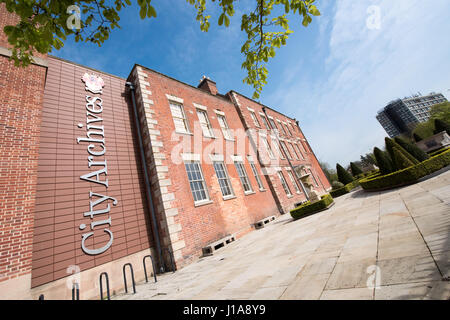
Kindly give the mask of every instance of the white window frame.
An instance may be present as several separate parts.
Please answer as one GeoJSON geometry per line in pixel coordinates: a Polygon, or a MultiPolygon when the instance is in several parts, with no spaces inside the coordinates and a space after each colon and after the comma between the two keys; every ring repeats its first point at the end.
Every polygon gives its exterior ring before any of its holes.
{"type": "Polygon", "coordinates": [[[217,178],[219,183],[219,187],[221,191],[223,199],[227,199],[234,198],[235,196],[234,190],[232,186],[231,182],[227,169],[226,165],[224,161],[213,161],[213,167],[217,178]],[[221,180],[226,182],[227,186],[231,193],[224,196],[224,192],[222,186],[220,182],[221,180]],[[222,168],[221,172],[222,171],[223,171],[224,177],[219,177],[216,167],[216,164],[220,165],[222,168]]]}
{"type": "Polygon", "coordinates": [[[262,136],[261,134],[260,139],[262,139],[265,146],[265,147],[270,159],[276,159],[276,158],[274,154],[272,149],[271,148],[266,136],[262,136]]]}
{"type": "Polygon", "coordinates": [[[292,142],[287,142],[292,150],[296,159],[296,160],[300,160],[300,158],[296,151],[294,146],[292,142]]]}
{"type": "Polygon", "coordinates": [[[229,140],[234,140],[229,127],[226,117],[224,113],[220,113],[216,112],[217,114],[217,119],[219,123],[220,128],[221,128],[224,139],[229,140]],[[223,123],[224,127],[223,128],[221,121],[218,119],[223,119],[223,123]]]}
{"type": "Polygon", "coordinates": [[[203,134],[204,137],[213,138],[215,138],[213,131],[213,130],[208,114],[206,110],[200,108],[196,108],[197,116],[199,120],[200,124],[203,134]],[[199,114],[204,114],[206,121],[206,122],[204,125],[202,122],[199,114]],[[208,131],[206,132],[205,133],[205,128],[208,131]],[[203,126],[206,125],[206,128],[203,126]]]}
{"type": "Polygon", "coordinates": [[[267,130],[270,130],[270,125],[268,121],[267,117],[265,117],[265,115],[260,113],[260,116],[264,125],[267,130]]]}
{"type": "Polygon", "coordinates": [[[291,159],[292,159],[292,155],[291,155],[285,142],[280,140],[280,145],[283,150],[288,158],[291,159]]]}
{"type": "Polygon", "coordinates": [[[301,194],[301,191],[299,186],[298,185],[297,180],[296,182],[293,174],[291,170],[286,170],[287,173],[290,178],[292,183],[294,186],[296,190],[297,195],[298,194],[301,194]]]}
{"type": "Polygon", "coordinates": [[[256,113],[253,111],[249,110],[251,117],[252,118],[254,123],[256,127],[261,128],[261,126],[258,119],[257,118],[256,113]]]}
{"type": "Polygon", "coordinates": [[[185,134],[189,134],[191,133],[186,115],[183,104],[179,102],[171,100],[169,100],[169,105],[172,117],[173,122],[175,127],[175,132],[178,133],[185,134]],[[175,119],[180,119],[183,121],[185,129],[185,131],[182,131],[178,130],[177,125],[175,119]],[[172,109],[172,106],[176,106],[180,107],[182,118],[178,117],[179,116],[174,116],[174,113],[172,109]]]}
{"type": "Polygon", "coordinates": [[[201,165],[200,161],[194,160],[188,160],[184,161],[186,173],[188,178],[190,189],[194,200],[194,204],[197,205],[211,202],[209,194],[204,176],[201,165]],[[189,177],[189,172],[187,166],[187,164],[195,164],[197,165],[199,174],[201,179],[190,180],[189,177]],[[200,200],[196,200],[196,194],[195,196],[196,191],[201,193],[201,191],[204,191],[206,198],[200,200]],[[192,183],[197,183],[200,182],[202,186],[202,189],[197,190],[193,190],[191,182],[192,183]]]}
{"type": "Polygon", "coordinates": [[[260,191],[265,190],[264,185],[263,185],[261,177],[257,170],[256,164],[252,161],[249,161],[249,163],[258,185],[258,187],[260,191]]]}
{"type": "Polygon", "coordinates": [[[244,194],[249,194],[254,193],[253,189],[251,184],[247,173],[243,161],[236,161],[235,159],[234,164],[240,180],[241,182],[242,187],[244,191],[244,194]],[[242,169],[241,170],[244,175],[242,176],[241,177],[240,171],[238,168],[238,167],[242,169]],[[249,188],[249,190],[245,190],[245,184],[247,184],[249,188]]]}
{"type": "Polygon", "coordinates": [[[285,192],[288,197],[292,196],[292,193],[282,172],[283,171],[277,171],[279,178],[281,182],[283,188],[285,192]]]}
{"type": "Polygon", "coordinates": [[[305,158],[303,154],[300,149],[299,145],[297,143],[293,143],[294,147],[295,148],[296,148],[300,155],[303,161],[304,159],[305,161],[305,158]]]}

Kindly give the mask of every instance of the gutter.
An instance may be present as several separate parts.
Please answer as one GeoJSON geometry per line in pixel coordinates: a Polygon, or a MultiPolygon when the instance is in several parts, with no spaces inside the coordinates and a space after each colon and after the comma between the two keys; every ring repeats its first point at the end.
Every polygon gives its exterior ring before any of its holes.
{"type": "Polygon", "coordinates": [[[141,133],[141,128],[136,105],[135,94],[135,85],[131,82],[126,82],[126,87],[130,88],[132,102],[137,135],[140,152],[141,164],[144,175],[144,180],[145,184],[146,192],[147,205],[150,211],[152,229],[153,237],[155,242],[157,254],[157,258],[156,263],[160,267],[159,269],[162,274],[165,271],[163,262],[161,245],[160,240],[160,234],[158,228],[156,217],[155,210],[152,197],[150,184],[148,172],[148,168],[144,150],[143,141],[141,133]]]}

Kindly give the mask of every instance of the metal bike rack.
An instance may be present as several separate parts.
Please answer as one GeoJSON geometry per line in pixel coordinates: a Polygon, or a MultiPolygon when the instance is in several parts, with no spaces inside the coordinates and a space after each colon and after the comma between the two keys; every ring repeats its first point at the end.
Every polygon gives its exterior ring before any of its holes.
{"type": "Polygon", "coordinates": [[[106,281],[107,295],[107,299],[110,300],[110,295],[109,282],[109,278],[107,273],[106,272],[102,272],[104,273],[101,273],[99,278],[100,288],[100,299],[103,300],[103,290],[102,281],[102,277],[105,276],[106,281]]]}
{"type": "Polygon", "coordinates": [[[175,266],[173,257],[172,253],[169,248],[165,248],[165,251],[167,251],[169,255],[171,263],[171,270],[174,274],[175,270],[175,266]]]}
{"type": "Polygon", "coordinates": [[[80,300],[80,293],[79,284],[77,283],[73,283],[72,292],[72,300],[80,300]]]}
{"type": "Polygon", "coordinates": [[[146,269],[146,258],[150,258],[150,259],[152,263],[154,279],[155,283],[157,282],[156,270],[154,261],[151,255],[148,255],[143,258],[143,264],[145,276],[146,282],[148,282],[148,277],[146,269]]]}
{"type": "Polygon", "coordinates": [[[127,283],[126,278],[126,276],[125,272],[126,266],[129,266],[131,271],[132,281],[134,295],[136,293],[135,282],[133,268],[131,264],[132,263],[126,263],[123,267],[123,274],[124,280],[125,292],[128,293],[127,283]]]}

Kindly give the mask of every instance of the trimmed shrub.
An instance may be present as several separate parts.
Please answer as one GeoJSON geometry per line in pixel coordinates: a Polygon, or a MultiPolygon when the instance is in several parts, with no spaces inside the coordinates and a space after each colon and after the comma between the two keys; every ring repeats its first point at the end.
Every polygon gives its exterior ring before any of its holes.
{"type": "Polygon", "coordinates": [[[351,162],[350,161],[350,165],[351,171],[353,176],[357,176],[363,174],[363,172],[355,163],[351,162]]]}
{"type": "Polygon", "coordinates": [[[422,138],[419,134],[415,133],[413,133],[413,137],[416,142],[418,142],[422,140],[423,140],[423,136],[422,138]]]}
{"type": "Polygon", "coordinates": [[[443,131],[446,131],[450,136],[450,125],[446,122],[443,120],[439,119],[435,119],[434,123],[435,127],[434,134],[437,134],[443,131]]]}
{"type": "Polygon", "coordinates": [[[336,198],[343,195],[348,193],[354,189],[358,186],[359,186],[359,181],[356,180],[348,184],[341,188],[337,189],[331,191],[330,194],[333,198],[336,198]]]}
{"type": "Polygon", "coordinates": [[[397,147],[393,147],[393,150],[394,160],[396,164],[396,166],[399,170],[404,169],[410,167],[414,165],[414,163],[407,158],[397,147]]]}
{"type": "Polygon", "coordinates": [[[333,189],[334,190],[339,189],[344,187],[344,184],[338,181],[333,181],[331,184],[331,185],[333,189]]]}
{"type": "Polygon", "coordinates": [[[417,180],[443,168],[450,165],[450,149],[446,150],[446,151],[420,163],[411,167],[385,175],[367,178],[360,180],[360,184],[364,190],[373,191],[389,189],[416,182],[417,180]]]}
{"type": "Polygon", "coordinates": [[[290,211],[291,216],[295,219],[295,220],[305,216],[313,214],[326,209],[334,202],[332,196],[328,194],[322,197],[319,201],[312,203],[308,202],[290,211]]]}
{"type": "Polygon", "coordinates": [[[414,164],[418,164],[420,162],[416,159],[404,149],[397,143],[393,140],[389,138],[385,137],[386,148],[393,162],[393,164],[394,170],[398,170],[402,169],[401,164],[396,162],[396,157],[395,159],[393,148],[395,147],[407,158],[414,164]]]}
{"type": "Polygon", "coordinates": [[[432,157],[436,155],[440,154],[448,150],[450,150],[450,147],[448,147],[444,148],[446,147],[439,149],[429,153],[429,156],[432,157]]]}
{"type": "Polygon", "coordinates": [[[351,174],[344,169],[340,164],[336,164],[336,169],[338,177],[339,182],[343,183],[345,185],[353,181],[354,180],[351,174]]]}
{"type": "Polygon", "coordinates": [[[376,147],[374,149],[374,155],[376,159],[377,164],[380,170],[381,174],[385,175],[390,173],[394,171],[393,165],[391,161],[386,155],[383,151],[376,147]]]}
{"type": "Polygon", "coordinates": [[[413,156],[420,162],[429,159],[429,156],[423,151],[414,144],[408,142],[398,137],[394,138],[394,140],[409,153],[413,156]]]}

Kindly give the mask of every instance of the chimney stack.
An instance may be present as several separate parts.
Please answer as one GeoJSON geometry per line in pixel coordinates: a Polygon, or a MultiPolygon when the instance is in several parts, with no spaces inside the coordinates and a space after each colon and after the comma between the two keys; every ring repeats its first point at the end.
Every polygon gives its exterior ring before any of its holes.
{"type": "Polygon", "coordinates": [[[204,76],[203,77],[200,81],[198,88],[210,93],[215,96],[218,92],[216,85],[217,84],[208,77],[204,76]]]}

